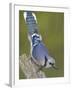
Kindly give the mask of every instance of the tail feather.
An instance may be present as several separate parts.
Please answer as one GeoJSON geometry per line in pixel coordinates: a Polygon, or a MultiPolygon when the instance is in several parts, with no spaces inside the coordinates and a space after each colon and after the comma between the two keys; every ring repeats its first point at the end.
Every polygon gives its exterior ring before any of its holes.
{"type": "Polygon", "coordinates": [[[24,18],[26,23],[28,27],[29,34],[31,34],[31,35],[35,33],[39,33],[38,32],[37,20],[35,14],[31,11],[28,11],[24,12],[24,18]]]}

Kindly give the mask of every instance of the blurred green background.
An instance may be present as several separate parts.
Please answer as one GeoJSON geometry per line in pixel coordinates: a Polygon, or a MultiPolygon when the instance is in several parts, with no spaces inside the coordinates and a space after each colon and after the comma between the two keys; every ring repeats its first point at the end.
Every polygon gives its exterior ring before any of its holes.
{"type": "MultiPolygon", "coordinates": [[[[36,15],[38,23],[39,31],[42,36],[43,41],[48,49],[49,52],[51,56],[55,58],[56,62],[56,66],[60,69],[56,70],[52,69],[53,68],[47,69],[43,69],[44,73],[45,71],[46,76],[50,78],[51,77],[63,77],[64,75],[64,13],[58,12],[34,12],[36,15]]],[[[20,56],[25,53],[28,55],[29,55],[30,50],[30,46],[27,35],[28,31],[27,26],[25,23],[24,19],[23,14],[24,11],[20,10],[19,13],[19,54],[20,56]]],[[[23,73],[20,67],[19,70],[19,79],[23,79],[25,78],[23,73]]]]}

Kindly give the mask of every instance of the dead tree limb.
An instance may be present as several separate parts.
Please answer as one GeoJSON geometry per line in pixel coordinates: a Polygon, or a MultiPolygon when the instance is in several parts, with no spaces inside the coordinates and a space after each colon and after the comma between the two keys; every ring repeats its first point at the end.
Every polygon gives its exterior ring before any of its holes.
{"type": "Polygon", "coordinates": [[[30,78],[45,78],[46,77],[44,73],[45,72],[40,71],[38,72],[36,71],[40,68],[36,65],[34,64],[36,63],[32,63],[30,56],[28,57],[27,58],[26,54],[24,54],[20,56],[19,60],[19,64],[25,76],[25,77],[29,79],[30,78]]]}

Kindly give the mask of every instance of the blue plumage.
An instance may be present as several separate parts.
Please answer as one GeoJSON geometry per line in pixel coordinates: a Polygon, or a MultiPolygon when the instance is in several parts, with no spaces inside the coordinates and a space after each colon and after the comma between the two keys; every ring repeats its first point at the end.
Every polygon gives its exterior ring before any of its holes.
{"type": "Polygon", "coordinates": [[[43,44],[41,41],[38,45],[34,46],[32,53],[32,54],[35,59],[35,61],[36,59],[38,63],[39,61],[39,65],[40,65],[44,66],[45,62],[45,57],[46,57],[48,61],[48,53],[47,49],[43,44]]]}
{"type": "Polygon", "coordinates": [[[39,66],[43,66],[47,68],[52,67],[54,67],[55,63],[55,60],[51,57],[49,55],[48,50],[45,46],[42,40],[41,35],[39,35],[38,30],[37,22],[35,14],[30,11],[26,11],[25,13],[24,11],[24,16],[26,23],[28,27],[28,30],[29,40],[31,44],[31,55],[35,63],[39,65],[39,66]]]}

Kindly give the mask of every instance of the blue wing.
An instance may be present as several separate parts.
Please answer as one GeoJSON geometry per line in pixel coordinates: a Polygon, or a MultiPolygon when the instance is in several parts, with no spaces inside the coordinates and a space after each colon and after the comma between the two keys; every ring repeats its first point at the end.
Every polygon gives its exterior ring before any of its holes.
{"type": "Polygon", "coordinates": [[[33,48],[32,54],[36,61],[37,63],[38,61],[38,64],[43,66],[45,63],[45,58],[49,59],[48,58],[48,51],[44,44],[42,42],[40,43],[36,46],[33,48]]]}

